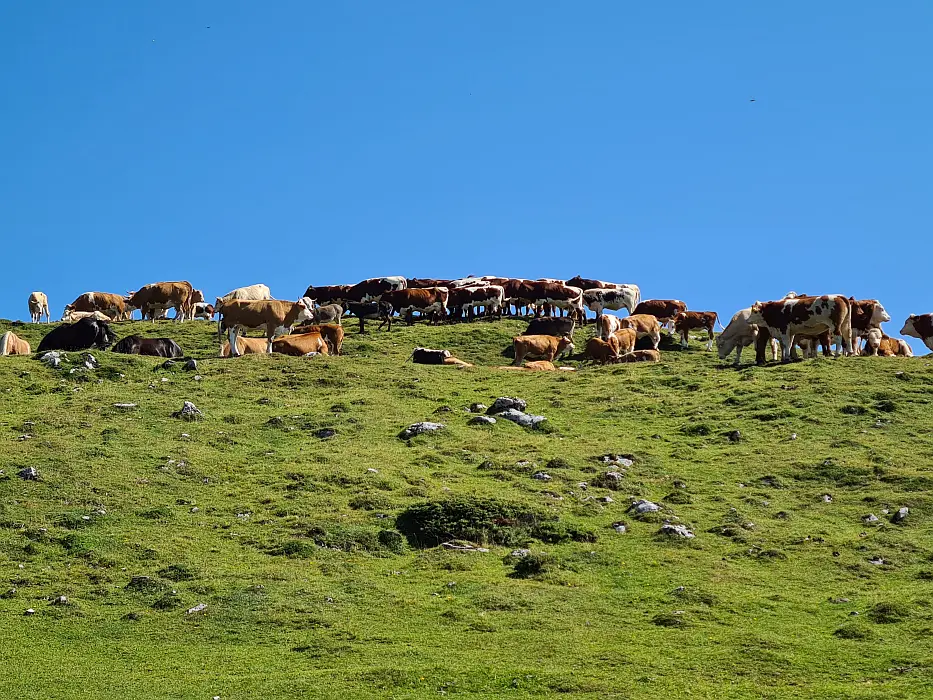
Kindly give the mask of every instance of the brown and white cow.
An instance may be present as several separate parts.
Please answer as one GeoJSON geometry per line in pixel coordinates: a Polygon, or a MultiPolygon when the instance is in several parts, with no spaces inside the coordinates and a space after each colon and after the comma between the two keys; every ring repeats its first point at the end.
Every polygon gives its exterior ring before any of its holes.
{"type": "Polygon", "coordinates": [[[661,337],[661,326],[659,320],[654,316],[650,314],[633,314],[633,315],[620,319],[623,328],[629,328],[635,331],[637,338],[645,337],[649,337],[655,350],[658,348],[661,337]]]}
{"type": "Polygon", "coordinates": [[[46,323],[50,322],[49,306],[47,296],[44,292],[35,291],[30,294],[28,298],[28,306],[32,323],[39,323],[43,314],[46,318],[46,323]]]}
{"type": "Polygon", "coordinates": [[[608,340],[618,348],[619,355],[634,352],[637,337],[636,331],[630,328],[624,328],[614,331],[608,340]]]}
{"type": "Polygon", "coordinates": [[[162,282],[146,285],[129,296],[126,305],[132,309],[140,309],[143,321],[149,316],[155,321],[157,311],[175,309],[174,321],[183,321],[191,315],[191,300],[193,293],[193,286],[188,281],[178,281],[176,282],[162,282]]]}
{"type": "Polygon", "coordinates": [[[661,358],[661,354],[658,350],[646,349],[644,350],[636,350],[630,353],[620,356],[619,362],[659,362],[661,358]]]}
{"type": "Polygon", "coordinates": [[[215,314],[219,314],[224,303],[228,301],[238,300],[249,301],[272,300],[270,288],[264,284],[255,284],[234,289],[221,297],[217,297],[214,304],[215,314]]]}
{"type": "Polygon", "coordinates": [[[607,341],[612,334],[623,327],[621,318],[610,314],[602,314],[597,320],[598,336],[607,341]]]}
{"type": "Polygon", "coordinates": [[[464,319],[473,319],[476,315],[476,308],[484,307],[486,317],[496,316],[501,318],[505,297],[504,287],[497,285],[487,284],[486,286],[453,288],[449,290],[447,305],[448,312],[452,321],[464,319]]]}
{"type": "Polygon", "coordinates": [[[319,333],[329,345],[329,354],[334,355],[338,355],[342,354],[342,345],[344,341],[345,332],[342,326],[337,324],[325,324],[313,323],[309,325],[302,325],[296,328],[296,331],[303,333],[319,333]]]}
{"type": "Polygon", "coordinates": [[[72,312],[91,312],[98,311],[107,315],[110,320],[121,319],[125,313],[126,302],[122,296],[115,294],[96,292],[87,292],[82,294],[70,304],[65,306],[65,314],[72,312]]]}
{"type": "Polygon", "coordinates": [[[520,298],[537,307],[539,314],[543,307],[548,307],[566,310],[570,316],[575,318],[582,323],[585,318],[583,302],[583,290],[577,287],[568,286],[558,282],[530,281],[523,283],[522,294],[520,298]]]}
{"type": "Polygon", "coordinates": [[[319,332],[308,332],[307,333],[295,334],[282,337],[275,339],[272,343],[272,352],[282,354],[293,356],[304,356],[310,353],[325,355],[329,355],[328,344],[319,332]]]}
{"type": "Polygon", "coordinates": [[[515,355],[514,366],[519,366],[526,357],[535,357],[553,362],[564,354],[568,354],[574,350],[572,339],[568,336],[559,337],[544,335],[524,335],[513,338],[513,344],[515,355]]]}
{"type": "MultiPolygon", "coordinates": [[[[400,289],[382,293],[380,301],[388,302],[410,326],[414,323],[413,315],[415,311],[432,317],[434,323],[438,323],[446,315],[449,292],[446,287],[435,287],[428,289],[400,289]]],[[[379,327],[388,324],[388,329],[391,330],[392,318],[390,314],[379,327]]]]}
{"type": "Polygon", "coordinates": [[[311,319],[313,307],[311,300],[303,298],[295,302],[276,300],[231,300],[224,303],[220,310],[221,318],[219,329],[227,331],[232,352],[230,356],[237,356],[235,341],[239,330],[264,327],[266,331],[267,351],[272,353],[272,343],[275,336],[284,334],[297,324],[311,319]]]}
{"type": "Polygon", "coordinates": [[[663,327],[671,324],[673,320],[678,314],[687,310],[687,306],[683,301],[677,300],[671,300],[653,299],[640,302],[631,313],[634,314],[648,314],[654,316],[663,327]]]}
{"type": "Polygon", "coordinates": [[[0,356],[27,355],[31,354],[31,348],[28,342],[21,339],[11,331],[8,331],[0,336],[0,356]]]}
{"type": "Polygon", "coordinates": [[[204,302],[195,303],[192,308],[192,319],[200,319],[209,321],[213,318],[215,311],[214,305],[204,302]]]}
{"type": "Polygon", "coordinates": [[[911,347],[904,339],[892,338],[883,333],[880,328],[871,328],[866,335],[866,346],[864,354],[875,356],[891,357],[892,356],[913,357],[913,352],[911,347]]]}
{"type": "Polygon", "coordinates": [[[838,337],[841,351],[847,355],[853,354],[851,319],[848,299],[844,295],[802,296],[783,299],[779,301],[757,302],[752,306],[748,321],[762,328],[767,327],[772,337],[776,337],[782,342],[782,361],[790,361],[795,336],[800,335],[812,336],[828,331],[834,337],[838,337]]]}
{"type": "Polygon", "coordinates": [[[587,308],[596,313],[598,323],[605,310],[612,310],[617,311],[625,308],[629,314],[634,313],[636,308],[640,305],[640,288],[636,285],[619,285],[612,289],[600,288],[585,289],[583,293],[583,301],[587,308]]]}
{"type": "Polygon", "coordinates": [[[690,330],[705,329],[708,335],[707,351],[712,350],[714,339],[714,331],[715,325],[718,320],[718,313],[710,311],[706,312],[688,311],[678,313],[674,319],[673,324],[675,332],[679,334],[681,338],[681,346],[685,348],[688,347],[688,335],[690,330]]]}
{"type": "Polygon", "coordinates": [[[928,313],[919,315],[911,314],[906,320],[903,327],[900,332],[903,335],[920,339],[928,349],[933,350],[933,314],[928,313]]]}

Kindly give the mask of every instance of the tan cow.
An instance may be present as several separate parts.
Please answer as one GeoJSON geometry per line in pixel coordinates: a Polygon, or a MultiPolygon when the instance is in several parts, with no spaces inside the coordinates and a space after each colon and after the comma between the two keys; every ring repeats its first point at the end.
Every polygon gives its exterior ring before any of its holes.
{"type": "Polygon", "coordinates": [[[621,322],[622,318],[609,314],[602,314],[597,318],[598,336],[604,340],[608,340],[614,332],[624,327],[621,322]]]}
{"type": "Polygon", "coordinates": [[[275,300],[231,300],[224,303],[220,311],[221,315],[219,330],[227,330],[232,351],[230,356],[237,356],[234,340],[241,329],[265,327],[268,353],[272,353],[272,343],[275,336],[284,334],[297,324],[311,319],[313,314],[313,301],[304,298],[295,302],[275,300]]]}
{"type": "Polygon", "coordinates": [[[659,350],[636,350],[631,353],[619,357],[619,362],[659,362],[661,357],[659,350]]]}
{"type": "Polygon", "coordinates": [[[0,336],[0,356],[21,355],[28,355],[32,352],[29,343],[16,336],[11,330],[0,336]]]}
{"type": "Polygon", "coordinates": [[[632,352],[634,350],[637,337],[636,331],[630,328],[623,328],[614,332],[608,341],[613,343],[620,355],[632,352]]]}
{"type": "Polygon", "coordinates": [[[637,338],[648,337],[651,339],[654,349],[657,350],[661,339],[661,325],[659,321],[655,316],[648,314],[635,314],[621,319],[623,328],[628,328],[634,330],[637,338]]]}
{"type": "Polygon", "coordinates": [[[126,305],[124,298],[120,295],[100,292],[87,292],[82,294],[70,304],[65,306],[64,313],[66,315],[73,311],[80,312],[91,312],[98,311],[107,315],[109,320],[120,320],[124,316],[126,305]]]}
{"type": "Polygon", "coordinates": [[[182,321],[191,316],[191,300],[193,293],[193,286],[188,281],[179,281],[177,282],[162,282],[146,285],[139,290],[130,294],[125,304],[132,309],[139,309],[143,320],[149,317],[154,321],[157,317],[157,311],[175,308],[175,321],[182,321]]]}
{"type": "Polygon", "coordinates": [[[599,364],[612,363],[616,362],[619,358],[618,349],[618,344],[606,341],[598,337],[592,337],[587,341],[586,350],[586,354],[588,358],[599,364]]]}
{"type": "Polygon", "coordinates": [[[50,322],[49,308],[47,295],[42,292],[35,291],[30,294],[28,300],[28,305],[32,323],[40,323],[42,315],[46,315],[46,323],[50,322]]]}
{"type": "Polygon", "coordinates": [[[325,355],[329,355],[327,343],[319,332],[308,332],[306,333],[290,335],[275,339],[272,343],[272,352],[293,356],[304,356],[310,353],[325,355]]]}
{"type": "Polygon", "coordinates": [[[341,355],[345,332],[341,325],[334,324],[322,324],[318,325],[313,325],[301,326],[296,329],[302,333],[319,333],[325,340],[329,347],[329,354],[336,355],[341,355]]]}
{"type": "MultiPolygon", "coordinates": [[[[265,338],[254,338],[241,336],[236,339],[237,345],[237,356],[249,354],[268,354],[268,344],[265,338]]],[[[230,357],[230,346],[229,342],[225,342],[221,348],[220,357],[230,357]]]]}
{"type": "Polygon", "coordinates": [[[99,311],[85,312],[71,311],[65,313],[61,320],[63,323],[73,323],[84,318],[90,318],[94,320],[109,322],[113,320],[110,316],[99,311]]]}
{"type": "Polygon", "coordinates": [[[515,353],[515,359],[512,364],[519,367],[526,356],[542,358],[552,362],[564,354],[572,352],[574,348],[572,340],[569,336],[560,337],[544,335],[524,335],[513,338],[513,345],[515,353]]]}

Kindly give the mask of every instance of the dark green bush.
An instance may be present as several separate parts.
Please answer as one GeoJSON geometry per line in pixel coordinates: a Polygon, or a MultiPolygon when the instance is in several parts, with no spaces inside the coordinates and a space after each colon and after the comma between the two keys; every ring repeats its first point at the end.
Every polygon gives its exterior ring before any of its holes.
{"type": "Polygon", "coordinates": [[[531,537],[531,529],[543,522],[554,518],[521,504],[490,498],[468,497],[457,497],[446,500],[432,501],[411,506],[398,515],[395,525],[408,539],[413,547],[432,547],[452,539],[460,539],[481,543],[493,543],[507,545],[521,544],[531,537]]]}
{"type": "Polygon", "coordinates": [[[195,576],[194,572],[187,566],[183,564],[172,564],[162,569],[157,573],[162,577],[172,581],[192,580],[195,576]]]}
{"type": "Polygon", "coordinates": [[[532,553],[520,558],[515,561],[512,577],[524,579],[533,578],[538,578],[555,572],[561,569],[560,563],[558,559],[552,555],[544,553],[532,553]]]}
{"type": "Polygon", "coordinates": [[[595,542],[598,536],[595,531],[588,528],[582,528],[558,522],[543,522],[532,529],[531,536],[541,541],[554,544],[568,541],[587,542],[595,542]]]}

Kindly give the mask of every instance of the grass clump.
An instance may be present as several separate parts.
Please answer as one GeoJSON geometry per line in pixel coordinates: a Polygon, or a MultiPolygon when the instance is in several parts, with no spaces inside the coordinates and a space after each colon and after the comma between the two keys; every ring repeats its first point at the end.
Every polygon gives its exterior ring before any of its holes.
{"type": "Polygon", "coordinates": [[[892,624],[900,622],[910,616],[910,610],[906,605],[894,602],[879,602],[874,605],[868,610],[867,615],[868,619],[877,624],[892,624]]]}
{"type": "Polygon", "coordinates": [[[497,499],[465,496],[413,505],[406,509],[397,517],[396,528],[406,536],[413,547],[432,547],[452,539],[461,539],[479,543],[511,545],[521,544],[531,537],[531,531],[543,521],[552,519],[539,511],[519,503],[497,499]]]}

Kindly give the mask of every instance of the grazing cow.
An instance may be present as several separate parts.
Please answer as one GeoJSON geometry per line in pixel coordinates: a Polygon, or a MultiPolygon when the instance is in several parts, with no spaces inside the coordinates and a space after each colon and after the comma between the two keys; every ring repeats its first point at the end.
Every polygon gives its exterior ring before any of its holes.
{"type": "Polygon", "coordinates": [[[281,337],[274,340],[272,344],[272,352],[293,356],[303,356],[313,353],[325,355],[329,355],[328,345],[320,333],[314,332],[305,332],[307,333],[295,334],[281,337]]]}
{"type": "MultiPolygon", "coordinates": [[[[414,325],[413,312],[417,311],[424,315],[432,315],[436,324],[446,313],[446,308],[448,297],[448,289],[443,287],[435,287],[428,289],[401,289],[383,293],[381,300],[389,303],[409,325],[414,325]]],[[[391,332],[392,318],[391,315],[382,321],[381,327],[387,324],[391,332]]]]}
{"type": "Polygon", "coordinates": [[[637,338],[637,332],[630,328],[622,328],[612,333],[608,341],[614,345],[617,349],[619,354],[626,354],[634,351],[637,338]]]}
{"type": "Polygon", "coordinates": [[[345,332],[341,325],[334,324],[302,324],[296,330],[302,333],[317,333],[321,335],[329,345],[329,354],[336,355],[342,354],[342,346],[345,336],[345,332]]]}
{"type": "Polygon", "coordinates": [[[679,300],[646,300],[639,303],[632,312],[633,315],[638,314],[649,314],[655,316],[662,326],[668,326],[678,314],[687,310],[686,304],[679,300]]]}
{"type": "MultiPolygon", "coordinates": [[[[249,354],[268,354],[268,345],[265,338],[257,338],[240,336],[236,340],[237,354],[234,356],[239,356],[249,354]]],[[[229,342],[225,342],[221,348],[220,357],[230,357],[230,346],[229,342]]]]}
{"type": "Polygon", "coordinates": [[[608,342],[598,337],[592,337],[587,341],[586,350],[586,356],[598,364],[613,363],[619,360],[618,345],[608,342]]]}
{"type": "MultiPolygon", "coordinates": [[[[719,359],[725,361],[732,351],[736,349],[736,357],[733,365],[738,367],[743,348],[755,344],[760,332],[758,326],[747,321],[751,313],[751,307],[736,312],[729,323],[720,335],[716,338],[716,342],[719,359]]],[[[764,364],[764,356],[765,346],[770,342],[773,358],[777,360],[779,347],[776,339],[771,338],[770,333],[764,331],[767,338],[762,346],[760,364],[764,364]]]]}
{"type": "Polygon", "coordinates": [[[330,304],[313,309],[313,322],[318,323],[335,323],[340,325],[342,316],[344,311],[343,307],[337,304],[330,304]]]}
{"type": "Polygon", "coordinates": [[[127,354],[133,354],[171,358],[179,358],[185,354],[174,340],[167,338],[144,338],[137,335],[131,335],[121,340],[112,348],[112,352],[127,354]]]}
{"type": "Polygon", "coordinates": [[[620,356],[619,362],[659,362],[661,358],[659,350],[644,349],[646,350],[636,350],[631,353],[620,356]]]}
{"type": "Polygon", "coordinates": [[[28,298],[28,306],[32,322],[38,324],[41,320],[42,315],[46,315],[46,323],[50,323],[50,315],[47,295],[43,292],[35,291],[30,294],[28,298]]]}
{"type": "Polygon", "coordinates": [[[623,327],[635,330],[637,338],[649,337],[652,343],[654,350],[657,350],[661,339],[660,324],[659,319],[650,314],[633,314],[633,315],[620,319],[623,327]]]}
{"type": "Polygon", "coordinates": [[[157,311],[173,308],[175,312],[174,321],[182,321],[191,316],[191,300],[193,293],[192,285],[186,281],[162,282],[147,285],[130,295],[125,304],[132,309],[140,309],[143,321],[149,316],[154,322],[157,311]]]}
{"type": "Polygon", "coordinates": [[[250,301],[272,300],[270,288],[264,284],[255,284],[238,288],[231,291],[221,297],[217,297],[214,305],[215,313],[221,313],[221,308],[225,302],[237,300],[250,301]]]}
{"type": "Polygon", "coordinates": [[[385,293],[407,289],[407,281],[404,277],[392,276],[391,277],[373,278],[362,281],[350,287],[345,294],[345,299],[349,301],[362,302],[379,300],[385,293]]]}
{"type": "Polygon", "coordinates": [[[685,349],[688,345],[688,334],[690,330],[701,329],[706,329],[708,336],[707,351],[712,350],[714,339],[714,329],[715,325],[718,320],[718,314],[715,312],[707,312],[685,311],[676,315],[673,322],[675,332],[681,336],[681,344],[685,349]]]}
{"type": "Polygon", "coordinates": [[[866,346],[864,354],[887,357],[894,356],[913,357],[913,352],[911,347],[905,340],[901,339],[892,338],[883,333],[880,328],[871,328],[866,335],[866,346]]]}
{"type": "Polygon", "coordinates": [[[575,320],[571,317],[544,317],[542,318],[535,318],[530,321],[524,335],[546,335],[559,337],[566,336],[572,337],[575,326],[575,320]]]}
{"type": "Polygon", "coordinates": [[[212,319],[215,313],[215,307],[208,303],[204,302],[194,303],[192,310],[192,319],[201,319],[209,321],[212,319]]]}
{"type": "Polygon", "coordinates": [[[74,312],[91,312],[98,311],[107,315],[110,320],[123,318],[126,310],[126,302],[122,296],[115,294],[96,292],[87,292],[82,294],[70,304],[65,306],[65,315],[74,312]]]}
{"type": "Polygon", "coordinates": [[[444,286],[449,288],[451,280],[426,278],[408,278],[406,281],[406,287],[411,289],[418,288],[427,288],[444,286]]]}
{"type": "Polygon", "coordinates": [[[438,365],[444,364],[445,360],[452,356],[449,350],[438,350],[420,347],[416,347],[409,359],[415,364],[438,365]]]}
{"type": "Polygon", "coordinates": [[[62,322],[69,323],[73,323],[84,318],[89,318],[100,321],[109,322],[113,320],[110,316],[99,311],[87,312],[72,311],[66,313],[61,319],[62,322]]]}
{"type": "Polygon", "coordinates": [[[0,356],[25,355],[29,355],[31,351],[29,343],[21,339],[10,330],[0,336],[0,356]]]}
{"type": "Polygon", "coordinates": [[[497,316],[501,318],[502,310],[504,303],[504,288],[500,285],[490,285],[485,286],[453,288],[449,290],[447,306],[451,321],[456,321],[465,318],[474,319],[477,307],[484,307],[486,316],[497,316]]]}
{"type": "Polygon", "coordinates": [[[597,314],[597,323],[605,310],[617,310],[626,309],[630,315],[640,306],[640,289],[635,285],[621,285],[613,289],[600,288],[586,289],[583,293],[583,301],[587,308],[597,314]]]}
{"type": "Polygon", "coordinates": [[[41,341],[38,348],[38,352],[53,350],[78,351],[96,348],[105,349],[111,346],[116,340],[116,336],[110,328],[109,323],[88,318],[84,318],[70,325],[62,325],[50,331],[41,341]]]}
{"type": "Polygon", "coordinates": [[[920,339],[928,349],[933,350],[933,314],[928,313],[920,315],[911,314],[906,320],[903,327],[900,332],[903,335],[920,339]]]}
{"type": "Polygon", "coordinates": [[[347,293],[352,285],[324,285],[322,286],[309,286],[305,292],[304,296],[311,299],[318,304],[322,306],[333,304],[338,304],[342,305],[345,302],[347,293]]]}
{"type": "Polygon", "coordinates": [[[390,303],[383,301],[376,302],[347,302],[347,312],[359,319],[359,334],[365,333],[364,326],[364,320],[379,320],[383,321],[390,318],[393,313],[393,308],[390,303]]]}
{"type": "Polygon", "coordinates": [[[558,337],[546,335],[525,335],[514,337],[513,344],[516,359],[511,363],[515,366],[521,365],[523,360],[528,356],[542,358],[552,363],[564,354],[569,354],[575,349],[572,340],[569,336],[558,337]]]}
{"type": "Polygon", "coordinates": [[[266,327],[267,352],[271,353],[273,340],[277,334],[285,333],[298,323],[311,320],[313,304],[310,300],[304,298],[294,302],[275,300],[231,300],[224,303],[220,310],[221,318],[219,328],[227,330],[231,347],[231,356],[238,356],[235,340],[239,329],[266,327]]]}
{"type": "Polygon", "coordinates": [[[621,318],[608,314],[603,314],[597,318],[598,336],[604,340],[608,340],[614,332],[622,328],[621,318]]]}
{"type": "Polygon", "coordinates": [[[808,296],[799,296],[778,301],[758,302],[752,306],[748,321],[762,328],[767,327],[771,336],[780,338],[782,346],[782,362],[790,361],[795,335],[816,335],[825,331],[839,337],[842,351],[847,355],[853,354],[849,301],[843,295],[827,295],[822,297],[808,296]]]}

